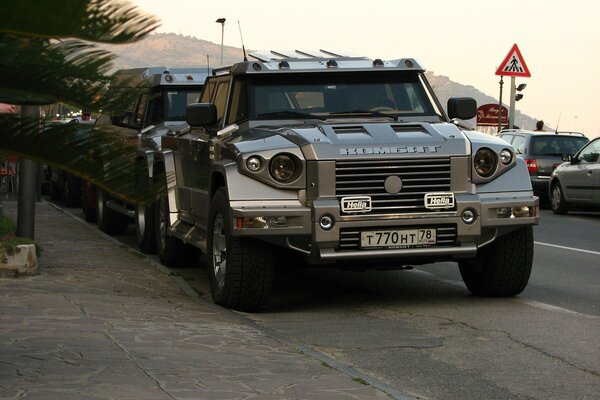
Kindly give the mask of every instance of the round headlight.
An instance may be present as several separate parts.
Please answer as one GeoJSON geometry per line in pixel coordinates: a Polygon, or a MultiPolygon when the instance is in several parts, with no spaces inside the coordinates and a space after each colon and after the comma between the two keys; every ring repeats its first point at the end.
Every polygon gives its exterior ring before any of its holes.
{"type": "Polygon", "coordinates": [[[272,177],[276,180],[280,182],[286,182],[291,180],[294,176],[296,172],[296,164],[292,158],[288,155],[284,154],[276,155],[271,161],[269,170],[272,177]]]}
{"type": "Polygon", "coordinates": [[[495,152],[487,148],[483,148],[478,150],[475,154],[474,159],[474,166],[476,173],[482,177],[489,177],[495,172],[497,165],[498,160],[495,152]]]}
{"type": "Polygon", "coordinates": [[[262,167],[262,162],[260,158],[256,156],[252,156],[247,159],[246,164],[247,168],[252,172],[256,172],[260,170],[262,167]]]}
{"type": "Polygon", "coordinates": [[[511,151],[507,149],[503,149],[500,153],[500,160],[503,165],[508,165],[512,161],[513,155],[511,151]]]}

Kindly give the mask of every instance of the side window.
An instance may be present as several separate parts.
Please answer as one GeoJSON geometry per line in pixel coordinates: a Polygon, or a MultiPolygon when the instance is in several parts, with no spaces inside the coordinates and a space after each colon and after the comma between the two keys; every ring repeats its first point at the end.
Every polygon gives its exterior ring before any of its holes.
{"type": "Polygon", "coordinates": [[[500,136],[500,140],[501,139],[508,142],[508,143],[512,143],[513,139],[516,136],[512,135],[505,135],[507,134],[500,136]]]}
{"type": "Polygon", "coordinates": [[[514,138],[512,142],[512,144],[518,154],[522,154],[525,150],[525,146],[526,138],[522,136],[514,136],[514,138]]]}
{"type": "Polygon", "coordinates": [[[595,141],[588,146],[580,153],[578,158],[582,160],[582,162],[593,163],[598,162],[599,157],[600,153],[600,141],[595,141]]]}
{"type": "Polygon", "coordinates": [[[207,83],[201,95],[199,103],[210,103],[213,97],[214,90],[216,86],[216,82],[212,81],[208,83],[207,83]]]}
{"type": "Polygon", "coordinates": [[[135,126],[139,127],[143,127],[143,125],[144,121],[143,120],[148,96],[149,95],[145,94],[140,97],[139,103],[138,101],[135,112],[135,126]]]}
{"type": "Polygon", "coordinates": [[[227,106],[227,98],[229,86],[229,81],[223,81],[218,83],[216,89],[213,101],[216,107],[217,111],[217,121],[216,126],[218,127],[222,126],[222,123],[224,119],[226,104],[227,106]]]}
{"type": "Polygon", "coordinates": [[[244,120],[248,118],[247,91],[247,85],[245,81],[236,80],[233,84],[233,91],[231,104],[227,120],[227,125],[235,122],[244,120]]]}

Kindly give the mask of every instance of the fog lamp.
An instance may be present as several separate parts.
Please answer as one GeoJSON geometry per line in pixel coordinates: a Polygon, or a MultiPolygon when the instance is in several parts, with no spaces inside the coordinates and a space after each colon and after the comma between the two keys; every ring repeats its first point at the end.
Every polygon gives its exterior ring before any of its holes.
{"type": "Polygon", "coordinates": [[[476,214],[474,210],[472,209],[465,209],[462,213],[461,218],[462,216],[462,220],[465,224],[469,225],[474,223],[476,219],[476,214]]]}
{"type": "Polygon", "coordinates": [[[514,207],[512,210],[512,215],[516,218],[520,218],[527,217],[531,216],[529,207],[525,206],[521,206],[523,207],[514,207]]]}
{"type": "Polygon", "coordinates": [[[334,224],[334,220],[332,216],[328,215],[323,215],[319,220],[319,226],[324,230],[330,230],[333,228],[334,224]]]}
{"type": "Polygon", "coordinates": [[[270,228],[279,228],[287,226],[287,220],[286,216],[258,216],[254,217],[240,217],[236,218],[236,228],[240,229],[245,228],[263,229],[270,228]]]}
{"type": "Polygon", "coordinates": [[[512,209],[509,207],[505,207],[503,208],[498,208],[496,209],[496,213],[498,218],[510,218],[512,214],[512,209]]]}

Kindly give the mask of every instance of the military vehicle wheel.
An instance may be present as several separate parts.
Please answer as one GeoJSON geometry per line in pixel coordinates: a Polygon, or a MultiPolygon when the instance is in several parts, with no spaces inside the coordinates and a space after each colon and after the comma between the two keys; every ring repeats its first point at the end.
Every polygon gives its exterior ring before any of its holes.
{"type": "Polygon", "coordinates": [[[498,238],[492,243],[478,250],[476,258],[459,262],[460,273],[468,289],[476,296],[491,297],[505,297],[517,295],[525,289],[530,276],[533,260],[533,230],[531,226],[526,226],[498,238]]]}
{"type": "Polygon", "coordinates": [[[214,302],[228,308],[249,312],[258,311],[267,305],[272,289],[274,277],[274,254],[267,243],[251,239],[232,236],[232,220],[229,209],[227,196],[225,191],[222,187],[216,193],[211,203],[209,214],[207,251],[207,268],[212,297],[214,302]]]}
{"type": "Polygon", "coordinates": [[[560,183],[554,182],[551,188],[551,207],[554,214],[563,215],[568,213],[568,207],[564,197],[560,183]]]}
{"type": "Polygon", "coordinates": [[[154,225],[155,223],[155,212],[156,202],[148,205],[139,204],[136,206],[135,215],[136,237],[138,245],[142,252],[149,254],[156,252],[156,234],[154,225]]]}
{"type": "Polygon", "coordinates": [[[83,193],[82,198],[82,213],[83,211],[85,221],[90,222],[97,222],[97,214],[95,206],[94,207],[95,202],[89,198],[93,195],[95,198],[95,191],[93,192],[88,188],[86,184],[84,184],[82,189],[83,193]]]}
{"type": "Polygon", "coordinates": [[[200,257],[200,251],[189,245],[186,245],[181,241],[175,237],[171,236],[167,233],[170,224],[169,219],[170,211],[167,196],[161,198],[154,208],[155,220],[154,224],[156,248],[159,259],[162,264],[170,268],[177,268],[192,267],[197,265],[200,257]]]}
{"type": "Polygon", "coordinates": [[[101,189],[97,188],[96,192],[97,198],[97,218],[98,226],[101,231],[110,235],[118,235],[125,234],[127,230],[129,221],[127,217],[107,207],[106,203],[111,197],[101,189]]]}
{"type": "Polygon", "coordinates": [[[73,176],[69,174],[65,174],[64,181],[63,200],[66,207],[78,207],[82,205],[82,201],[81,196],[82,195],[81,188],[81,183],[80,178],[73,176]]]}
{"type": "MultiPolygon", "coordinates": [[[[135,207],[135,227],[137,244],[143,253],[150,254],[156,252],[156,231],[154,226],[156,220],[155,211],[156,203],[151,203],[149,204],[137,204],[135,207]]],[[[148,192],[148,189],[150,181],[146,175],[138,174],[136,181],[136,191],[140,193],[148,192]]]]}

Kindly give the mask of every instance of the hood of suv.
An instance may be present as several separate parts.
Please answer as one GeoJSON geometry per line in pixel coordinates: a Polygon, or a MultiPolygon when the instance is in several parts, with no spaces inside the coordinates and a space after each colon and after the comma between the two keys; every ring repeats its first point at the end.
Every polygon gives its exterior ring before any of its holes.
{"type": "Polygon", "coordinates": [[[443,123],[432,124],[426,123],[391,123],[372,122],[368,123],[344,123],[312,125],[301,125],[276,129],[268,128],[255,128],[245,137],[252,140],[247,141],[243,139],[234,145],[242,152],[255,151],[260,150],[260,146],[274,147],[285,147],[280,139],[284,138],[300,147],[306,160],[324,160],[329,159],[386,157],[463,155],[470,154],[470,142],[460,130],[453,124],[443,123]],[[279,136],[279,140],[275,138],[268,139],[272,135],[279,136]],[[263,139],[257,143],[256,138],[263,139]]]}

